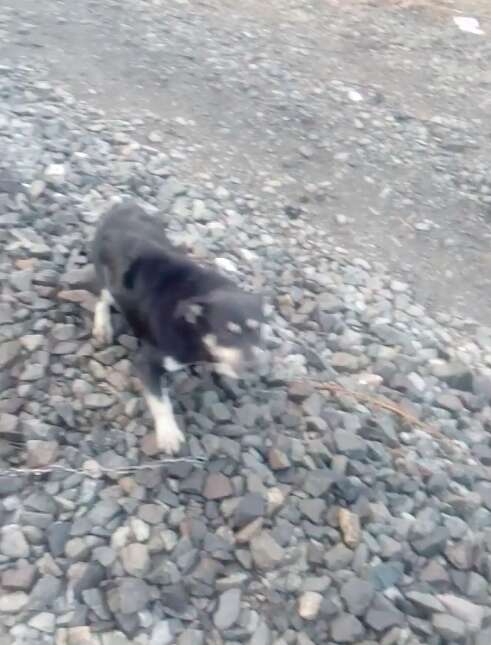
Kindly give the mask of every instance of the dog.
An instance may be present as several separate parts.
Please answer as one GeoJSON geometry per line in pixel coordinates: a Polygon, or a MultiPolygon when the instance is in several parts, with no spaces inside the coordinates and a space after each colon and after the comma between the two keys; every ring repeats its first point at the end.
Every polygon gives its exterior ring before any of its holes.
{"type": "Polygon", "coordinates": [[[143,385],[144,395],[155,424],[156,439],[158,448],[169,455],[178,453],[186,438],[175,420],[167,386],[161,382],[171,372],[200,363],[209,363],[217,374],[238,379],[240,371],[264,354],[261,348],[261,330],[264,323],[263,298],[258,294],[247,293],[217,271],[200,265],[171,245],[166,235],[164,224],[156,217],[150,216],[134,202],[127,202],[112,207],[100,220],[93,241],[92,254],[99,295],[94,311],[93,336],[98,345],[111,344],[113,340],[111,308],[119,310],[130,325],[139,343],[137,370],[143,385]]]}

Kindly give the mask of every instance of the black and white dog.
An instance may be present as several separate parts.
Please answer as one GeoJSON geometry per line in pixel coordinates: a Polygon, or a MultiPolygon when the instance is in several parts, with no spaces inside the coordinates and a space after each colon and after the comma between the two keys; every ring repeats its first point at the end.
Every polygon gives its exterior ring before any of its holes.
{"type": "Polygon", "coordinates": [[[98,344],[109,344],[114,340],[110,313],[112,305],[122,312],[140,343],[140,355],[137,363],[147,403],[154,419],[158,447],[169,455],[178,452],[185,437],[176,422],[167,389],[161,385],[164,374],[195,363],[209,362],[217,373],[234,378],[238,377],[240,368],[260,355],[261,328],[264,319],[262,297],[244,292],[228,279],[217,272],[200,266],[173,248],[166,237],[163,223],[147,214],[135,203],[123,203],[112,208],[102,217],[93,242],[93,258],[100,294],[94,313],[93,336],[98,344]]]}

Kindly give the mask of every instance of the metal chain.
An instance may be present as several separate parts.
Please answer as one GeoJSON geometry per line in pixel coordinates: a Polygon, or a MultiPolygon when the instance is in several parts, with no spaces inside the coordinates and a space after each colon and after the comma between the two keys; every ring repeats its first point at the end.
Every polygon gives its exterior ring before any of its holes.
{"type": "Polygon", "coordinates": [[[28,476],[26,475],[40,476],[53,472],[65,472],[71,474],[78,474],[96,479],[109,474],[125,474],[137,471],[158,469],[167,465],[171,465],[181,463],[188,463],[200,467],[204,467],[208,460],[204,457],[179,457],[175,458],[165,458],[155,461],[113,468],[103,466],[94,459],[89,459],[85,461],[80,469],[68,466],[57,464],[53,464],[41,467],[12,467],[5,469],[0,469],[0,476],[5,477],[12,477],[20,475],[28,476]]]}

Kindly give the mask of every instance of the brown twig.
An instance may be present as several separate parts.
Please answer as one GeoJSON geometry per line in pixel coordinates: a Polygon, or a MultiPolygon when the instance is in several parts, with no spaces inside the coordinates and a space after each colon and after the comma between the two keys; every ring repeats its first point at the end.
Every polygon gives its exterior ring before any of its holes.
{"type": "Polygon", "coordinates": [[[423,429],[428,429],[428,426],[415,417],[404,410],[394,402],[380,399],[362,392],[353,391],[335,383],[316,383],[315,388],[321,391],[328,391],[334,394],[342,396],[350,396],[361,402],[367,403],[373,407],[385,410],[398,416],[411,425],[415,425],[423,429]]]}
{"type": "MultiPolygon", "coordinates": [[[[377,398],[363,392],[354,391],[335,383],[321,383],[311,382],[317,390],[330,392],[337,396],[349,396],[361,402],[366,403],[372,407],[387,411],[397,416],[409,425],[415,426],[432,437],[438,443],[444,447],[445,452],[454,454],[458,452],[458,448],[452,440],[446,437],[441,435],[438,429],[421,421],[413,415],[407,412],[395,402],[377,398]]],[[[392,452],[396,454],[400,452],[400,448],[393,448],[392,452]]]]}

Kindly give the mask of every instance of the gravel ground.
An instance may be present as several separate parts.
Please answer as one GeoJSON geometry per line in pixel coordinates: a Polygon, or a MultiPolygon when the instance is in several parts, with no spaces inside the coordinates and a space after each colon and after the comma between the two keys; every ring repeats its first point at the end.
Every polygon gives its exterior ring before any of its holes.
{"type": "MultiPolygon", "coordinates": [[[[406,282],[366,254],[344,249],[304,206],[292,201],[268,168],[257,170],[261,191],[213,159],[209,167],[193,167],[194,159],[207,152],[188,135],[172,136],[139,117],[114,119],[47,77],[37,64],[22,67],[0,66],[0,281],[0,468],[57,466],[65,468],[35,477],[13,472],[0,475],[0,644],[140,645],[298,645],[352,643],[392,645],[487,645],[491,638],[491,329],[453,314],[430,315],[406,282]],[[101,350],[91,342],[91,269],[86,256],[96,220],[112,200],[135,196],[144,208],[167,222],[173,240],[207,261],[218,254],[236,279],[262,289],[270,302],[269,369],[236,382],[178,373],[174,382],[176,411],[188,437],[184,460],[159,466],[149,416],[142,402],[131,361],[135,341],[121,321],[116,345],[101,350]],[[20,448],[1,438],[17,434],[20,448]]],[[[184,118],[172,124],[181,133],[195,127],[184,118]]]]}

